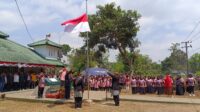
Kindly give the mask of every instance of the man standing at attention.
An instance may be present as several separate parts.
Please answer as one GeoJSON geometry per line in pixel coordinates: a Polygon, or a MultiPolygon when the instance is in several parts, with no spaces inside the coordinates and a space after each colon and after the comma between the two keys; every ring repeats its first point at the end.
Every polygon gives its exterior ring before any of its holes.
{"type": "Polygon", "coordinates": [[[84,84],[83,77],[79,74],[81,73],[78,73],[76,78],[75,78],[74,82],[73,86],[74,84],[74,90],[75,104],[75,108],[82,108],[82,103],[84,88],[84,84]]]}
{"type": "Polygon", "coordinates": [[[115,106],[119,106],[120,101],[119,97],[120,89],[119,78],[118,73],[114,73],[116,74],[114,75],[108,72],[108,75],[112,77],[112,93],[113,91],[112,95],[113,93],[113,97],[115,104],[115,106]]]}

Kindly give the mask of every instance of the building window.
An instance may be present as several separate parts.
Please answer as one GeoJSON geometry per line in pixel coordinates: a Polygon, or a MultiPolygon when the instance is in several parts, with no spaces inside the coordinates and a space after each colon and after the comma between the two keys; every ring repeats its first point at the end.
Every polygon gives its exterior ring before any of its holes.
{"type": "Polygon", "coordinates": [[[49,52],[49,57],[51,54],[50,53],[50,49],[49,52]]]}

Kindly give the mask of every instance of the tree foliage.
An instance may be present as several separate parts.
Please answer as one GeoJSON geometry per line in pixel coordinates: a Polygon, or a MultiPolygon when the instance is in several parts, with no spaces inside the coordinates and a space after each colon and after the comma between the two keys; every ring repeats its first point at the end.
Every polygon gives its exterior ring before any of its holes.
{"type": "MultiPolygon", "coordinates": [[[[141,16],[137,11],[127,10],[122,10],[119,5],[116,7],[114,3],[110,3],[112,4],[107,4],[104,6],[97,6],[98,9],[96,13],[97,14],[89,15],[89,22],[92,32],[89,33],[89,47],[92,48],[98,44],[102,45],[104,46],[101,46],[109,49],[118,49],[123,58],[122,59],[124,65],[128,65],[130,69],[130,67],[134,60],[132,57],[128,57],[129,53],[133,54],[135,50],[139,45],[140,43],[136,37],[139,30],[139,25],[138,20],[141,16]]],[[[83,37],[87,37],[85,33],[81,33],[82,38],[83,37]]],[[[103,49],[101,50],[100,50],[102,53],[103,49]]]]}
{"type": "MultiPolygon", "coordinates": [[[[161,65],[156,63],[157,62],[154,62],[146,55],[139,54],[139,51],[137,54],[133,55],[128,55],[130,56],[134,56],[135,60],[132,66],[131,65],[132,69],[131,67],[132,72],[130,73],[134,74],[139,75],[151,76],[160,75],[161,73],[161,65]]],[[[113,64],[112,65],[112,70],[114,70],[118,72],[127,72],[126,64],[125,66],[122,62],[122,56],[119,54],[117,58],[117,62],[113,64]]]]}
{"type": "Polygon", "coordinates": [[[186,57],[186,53],[180,49],[179,45],[180,47],[180,44],[179,43],[175,43],[174,45],[173,43],[169,50],[171,52],[170,56],[165,58],[161,63],[162,63],[162,71],[165,72],[182,72],[186,71],[186,62],[187,58],[186,57]]]}
{"type": "Polygon", "coordinates": [[[114,72],[122,73],[126,71],[124,69],[124,65],[121,61],[117,61],[119,62],[113,63],[112,62],[111,66],[110,70],[114,72]]]}
{"type": "Polygon", "coordinates": [[[87,63],[86,56],[84,52],[84,50],[76,49],[75,48],[69,56],[69,64],[70,68],[72,68],[77,71],[80,71],[85,69],[87,65],[85,64],[87,63]]]}
{"type": "Polygon", "coordinates": [[[192,72],[194,73],[198,73],[196,72],[200,73],[200,54],[198,53],[194,54],[193,54],[189,60],[190,67],[192,72]]]}
{"type": "Polygon", "coordinates": [[[138,54],[138,55],[135,60],[133,68],[134,74],[141,75],[149,75],[147,76],[152,75],[156,76],[154,75],[160,75],[161,73],[161,66],[158,64],[154,62],[146,55],[144,55],[138,54]]]}
{"type": "MultiPolygon", "coordinates": [[[[69,59],[70,67],[75,69],[77,71],[81,71],[87,68],[87,59],[86,50],[82,47],[83,48],[73,50],[71,54],[69,55],[69,59]]],[[[89,54],[89,59],[90,59],[89,63],[89,67],[105,67],[106,69],[107,65],[105,65],[109,62],[108,61],[107,57],[104,57],[102,60],[104,61],[102,62],[97,61],[99,60],[99,58],[95,56],[97,55],[95,51],[90,51],[89,54]]]]}
{"type": "Polygon", "coordinates": [[[62,53],[65,55],[69,54],[67,53],[71,51],[71,47],[67,44],[63,44],[62,47],[62,53]]]}

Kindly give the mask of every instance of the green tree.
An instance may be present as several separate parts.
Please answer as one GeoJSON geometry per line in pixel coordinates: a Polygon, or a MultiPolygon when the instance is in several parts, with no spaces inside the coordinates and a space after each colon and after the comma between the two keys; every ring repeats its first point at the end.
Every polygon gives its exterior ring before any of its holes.
{"type": "Polygon", "coordinates": [[[196,73],[196,72],[200,73],[199,70],[200,72],[200,54],[198,53],[193,54],[190,58],[189,61],[189,62],[191,69],[192,72],[196,73]]]}
{"type": "Polygon", "coordinates": [[[71,51],[71,47],[67,44],[63,44],[62,47],[62,53],[65,55],[69,54],[67,53],[71,51]]]}
{"type": "Polygon", "coordinates": [[[113,63],[109,66],[111,66],[111,69],[110,70],[114,72],[118,72],[121,73],[125,72],[124,69],[124,65],[121,61],[117,61],[119,62],[113,63]]]}
{"type": "MultiPolygon", "coordinates": [[[[86,69],[87,65],[87,57],[85,49],[83,47],[79,49],[74,49],[70,55],[69,56],[69,66],[77,71],[81,71],[85,69],[86,69]]],[[[93,52],[90,52],[89,56],[90,58],[90,64],[89,62],[90,67],[94,67],[98,65],[98,62],[93,59],[94,55],[93,57],[93,52]]]]}
{"type": "Polygon", "coordinates": [[[180,44],[178,43],[174,43],[176,44],[172,44],[172,45],[169,50],[170,50],[171,53],[170,56],[165,59],[161,62],[162,64],[162,71],[165,72],[174,72],[176,71],[181,72],[186,71],[186,62],[187,58],[186,57],[186,53],[180,49],[179,45],[180,47],[180,44]]]}
{"type": "Polygon", "coordinates": [[[77,71],[81,71],[85,69],[86,67],[86,57],[83,51],[79,49],[75,49],[71,51],[73,52],[69,55],[68,54],[69,60],[69,64],[70,68],[72,68],[77,71]]]}
{"type": "MultiPolygon", "coordinates": [[[[139,46],[140,43],[136,37],[139,30],[139,25],[138,20],[141,16],[137,11],[127,10],[122,10],[119,5],[116,7],[114,3],[110,3],[112,4],[107,4],[104,6],[97,6],[98,9],[96,13],[97,14],[89,15],[89,21],[90,27],[92,32],[89,32],[89,47],[92,48],[98,44],[104,45],[102,46],[109,49],[118,49],[123,60],[123,64],[128,66],[130,71],[131,66],[134,61],[134,57],[129,57],[129,53],[133,54],[135,53],[135,49],[139,46]]],[[[86,37],[86,33],[81,33],[81,37],[86,37]]]]}
{"type": "Polygon", "coordinates": [[[134,74],[141,75],[155,75],[153,76],[157,75],[160,75],[161,71],[161,66],[158,64],[154,62],[146,55],[144,55],[138,54],[135,60],[133,70],[134,70],[134,74]]]}
{"type": "Polygon", "coordinates": [[[98,67],[107,68],[108,68],[108,58],[109,54],[108,56],[108,50],[105,49],[104,45],[98,45],[96,50],[93,49],[92,51],[93,53],[92,54],[94,55],[91,56],[94,62],[95,60],[98,64],[98,67]]]}

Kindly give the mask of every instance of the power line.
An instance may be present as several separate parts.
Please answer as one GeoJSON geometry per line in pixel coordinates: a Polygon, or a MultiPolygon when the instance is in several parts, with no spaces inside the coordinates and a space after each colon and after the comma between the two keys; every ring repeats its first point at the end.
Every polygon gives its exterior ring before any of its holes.
{"type": "Polygon", "coordinates": [[[196,49],[191,52],[192,54],[195,53],[196,53],[196,51],[200,50],[200,47],[196,49]]]}
{"type": "Polygon", "coordinates": [[[200,24],[200,20],[194,27],[193,29],[189,34],[184,40],[185,42],[188,38],[189,41],[189,39],[192,34],[196,29],[199,25],[200,24]]]}
{"type": "Polygon", "coordinates": [[[199,39],[198,35],[200,34],[200,31],[194,35],[191,39],[191,41],[195,41],[199,39]],[[192,40],[193,37],[198,37],[193,39],[192,40]]]}
{"type": "Polygon", "coordinates": [[[32,37],[30,32],[29,31],[25,21],[19,7],[17,0],[15,0],[16,5],[19,12],[21,18],[23,22],[28,35],[29,35],[30,39],[34,42],[34,39],[32,37]]]}

